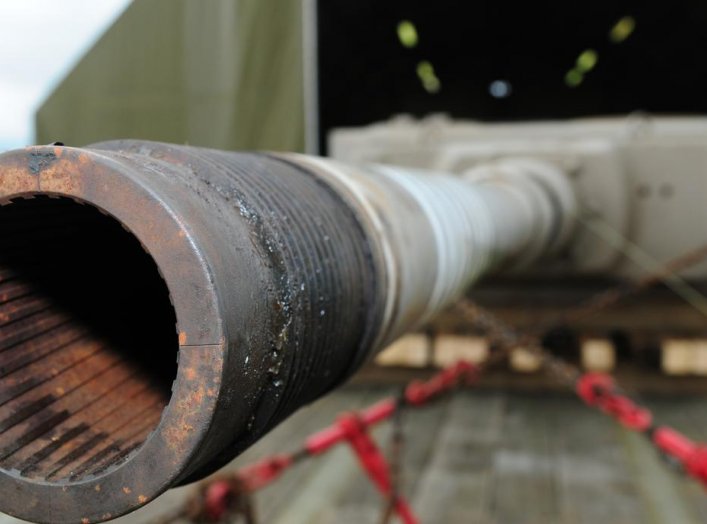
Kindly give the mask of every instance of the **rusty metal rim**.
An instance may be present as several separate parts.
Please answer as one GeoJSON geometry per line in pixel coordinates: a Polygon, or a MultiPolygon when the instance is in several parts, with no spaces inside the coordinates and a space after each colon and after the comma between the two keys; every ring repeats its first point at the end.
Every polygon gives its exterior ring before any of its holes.
{"type": "Polygon", "coordinates": [[[220,311],[208,266],[190,233],[178,216],[141,181],[133,178],[130,172],[113,159],[96,153],[45,145],[3,155],[6,168],[0,175],[0,202],[39,195],[67,197],[95,207],[118,221],[137,238],[156,263],[167,285],[176,315],[179,335],[179,363],[170,401],[164,409],[159,424],[139,449],[124,462],[96,476],[74,482],[51,483],[20,477],[18,473],[0,470],[0,486],[6,495],[3,511],[20,518],[40,522],[99,522],[130,512],[153,499],[190,472],[192,456],[208,432],[210,419],[218,401],[223,372],[224,333],[216,340],[201,340],[195,328],[208,312],[220,311]],[[200,270],[182,273],[177,261],[182,261],[200,270]],[[110,511],[91,515],[89,508],[110,507],[110,511]],[[185,300],[197,289],[202,292],[197,300],[185,300]],[[95,503],[103,497],[105,505],[95,503]]]}

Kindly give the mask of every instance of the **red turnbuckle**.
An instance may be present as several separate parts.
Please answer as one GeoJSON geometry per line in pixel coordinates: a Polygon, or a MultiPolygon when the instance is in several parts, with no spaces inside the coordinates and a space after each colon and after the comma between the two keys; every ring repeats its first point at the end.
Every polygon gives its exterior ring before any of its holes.
{"type": "MultiPolygon", "coordinates": [[[[389,468],[383,455],[369,434],[368,429],[371,425],[390,417],[396,408],[396,402],[390,398],[376,404],[359,413],[348,413],[341,416],[335,424],[309,437],[306,442],[305,449],[311,455],[316,455],[324,452],[333,446],[341,442],[347,442],[351,447],[367,475],[382,494],[387,497],[391,496],[392,488],[389,468]]],[[[416,524],[417,520],[408,504],[404,498],[395,494],[394,509],[405,524],[416,524]]]]}
{"type": "Polygon", "coordinates": [[[369,434],[367,424],[355,413],[341,415],[337,424],[341,429],[346,439],[355,453],[361,465],[368,476],[384,497],[394,496],[393,506],[396,513],[405,524],[417,524],[418,521],[405,498],[398,494],[393,494],[389,467],[382,453],[369,434]]]}
{"type": "Polygon", "coordinates": [[[203,515],[204,519],[210,522],[220,522],[229,511],[233,500],[237,495],[234,491],[234,487],[232,483],[225,479],[221,479],[210,483],[205,487],[203,494],[203,515]]]}
{"type": "Polygon", "coordinates": [[[623,425],[633,430],[644,431],[650,428],[652,423],[652,415],[650,411],[638,405],[631,399],[617,391],[615,381],[611,376],[601,373],[586,373],[577,381],[576,392],[589,406],[597,407],[605,413],[615,418],[623,425]]]}
{"type": "Polygon", "coordinates": [[[669,456],[676,459],[682,466],[687,474],[696,479],[707,488],[707,446],[700,444],[694,442],[672,428],[662,426],[657,428],[653,433],[653,442],[658,448],[669,456]]]}

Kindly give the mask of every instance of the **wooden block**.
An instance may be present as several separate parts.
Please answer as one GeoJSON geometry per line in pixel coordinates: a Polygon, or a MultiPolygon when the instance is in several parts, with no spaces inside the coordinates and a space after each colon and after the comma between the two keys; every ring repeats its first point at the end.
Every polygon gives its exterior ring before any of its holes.
{"type": "Polygon", "coordinates": [[[707,339],[695,339],[695,345],[694,366],[693,373],[697,375],[703,376],[707,375],[707,339]]]}
{"type": "Polygon", "coordinates": [[[510,354],[510,366],[513,371],[524,373],[532,373],[538,371],[541,366],[541,360],[539,356],[527,349],[522,347],[519,347],[512,350],[510,354]]]}
{"type": "Polygon", "coordinates": [[[421,334],[410,334],[402,337],[386,348],[376,356],[375,363],[381,366],[424,367],[428,366],[428,353],[430,341],[428,336],[421,334]]]}
{"type": "Polygon", "coordinates": [[[697,339],[667,339],[662,341],[661,350],[661,362],[663,371],[667,374],[672,375],[699,375],[703,376],[707,375],[707,339],[701,338],[697,339]]]}
{"type": "Polygon", "coordinates": [[[677,376],[684,375],[688,375],[694,372],[696,361],[696,348],[693,340],[689,339],[665,339],[661,341],[661,367],[664,373],[677,376]]]}
{"type": "Polygon", "coordinates": [[[489,347],[487,340],[483,337],[466,336],[445,334],[436,336],[434,343],[434,365],[443,368],[451,365],[460,360],[465,360],[472,363],[477,364],[481,363],[488,357],[489,347]]]}
{"type": "Polygon", "coordinates": [[[584,369],[590,371],[605,372],[613,370],[616,362],[615,349],[612,342],[608,339],[602,338],[589,338],[582,341],[581,348],[581,359],[584,369]]]}

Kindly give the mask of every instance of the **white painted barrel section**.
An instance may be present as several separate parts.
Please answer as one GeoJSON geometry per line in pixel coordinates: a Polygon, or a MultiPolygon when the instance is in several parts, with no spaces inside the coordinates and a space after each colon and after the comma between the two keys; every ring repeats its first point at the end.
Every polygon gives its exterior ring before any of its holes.
{"type": "Polygon", "coordinates": [[[566,175],[555,166],[533,160],[507,160],[474,168],[462,176],[381,165],[350,166],[324,159],[296,155],[289,158],[312,168],[357,209],[381,260],[385,273],[383,280],[387,283],[385,316],[379,343],[384,345],[428,320],[458,298],[471,284],[490,271],[501,268],[517,268],[529,265],[545,255],[555,253],[564,246],[572,231],[576,209],[574,191],[566,175]]]}

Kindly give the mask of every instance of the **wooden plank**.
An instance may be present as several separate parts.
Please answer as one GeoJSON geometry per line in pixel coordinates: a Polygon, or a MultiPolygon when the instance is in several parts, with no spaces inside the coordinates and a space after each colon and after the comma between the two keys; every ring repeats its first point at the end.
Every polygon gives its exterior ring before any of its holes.
{"type": "MultiPolygon", "coordinates": [[[[356,460],[350,450],[343,446],[334,449],[318,459],[320,465],[299,483],[300,490],[297,495],[289,498],[286,510],[279,513],[275,519],[265,521],[275,524],[309,524],[329,522],[337,522],[342,516],[337,514],[335,504],[330,504],[330,500],[338,500],[354,479],[360,473],[356,460]]],[[[348,520],[353,516],[349,516],[344,520],[348,520]]]]}
{"type": "Polygon", "coordinates": [[[446,334],[442,334],[435,337],[434,344],[434,366],[443,368],[452,365],[460,360],[465,360],[477,364],[481,363],[488,357],[489,349],[489,345],[487,339],[483,337],[478,337],[446,334]]]}
{"type": "Polygon", "coordinates": [[[544,401],[545,397],[512,395],[508,397],[508,403],[502,431],[492,457],[492,489],[490,495],[494,521],[508,523],[534,523],[559,522],[560,514],[557,494],[556,455],[551,448],[548,424],[543,413],[544,401]]]}
{"type": "Polygon", "coordinates": [[[539,356],[526,348],[518,347],[511,350],[509,361],[510,366],[513,371],[521,373],[534,373],[540,370],[541,366],[541,360],[539,356]]]}
{"type": "Polygon", "coordinates": [[[707,376],[707,339],[701,338],[671,338],[669,339],[664,339],[661,344],[661,367],[666,374],[678,376],[690,375],[707,376]]]}
{"type": "Polygon", "coordinates": [[[642,495],[642,505],[648,517],[647,521],[665,523],[697,524],[705,521],[697,520],[696,516],[681,491],[678,478],[666,466],[660,459],[654,448],[649,444],[643,436],[628,430],[623,430],[623,442],[632,461],[633,469],[632,474],[640,488],[642,495]]]}
{"type": "Polygon", "coordinates": [[[429,363],[429,353],[431,341],[426,334],[413,334],[405,335],[389,346],[376,356],[375,363],[381,366],[426,367],[429,363]]]}
{"type": "Polygon", "coordinates": [[[601,372],[608,372],[614,369],[616,362],[615,349],[611,340],[604,338],[586,338],[581,343],[581,360],[583,368],[588,371],[601,372]]]}
{"type": "MultiPolygon", "coordinates": [[[[556,480],[555,485],[559,515],[557,523],[570,524],[630,524],[648,522],[639,487],[633,474],[631,461],[626,455],[621,439],[622,431],[615,421],[581,404],[575,397],[554,395],[546,397],[538,397],[537,403],[542,403],[543,416],[548,426],[549,453],[553,456],[552,466],[556,480]]],[[[531,416],[536,413],[537,407],[531,405],[527,408],[531,416]]]]}
{"type": "Polygon", "coordinates": [[[694,374],[701,376],[707,376],[707,339],[698,339],[698,343],[695,349],[696,354],[695,357],[694,374]]]}
{"type": "Polygon", "coordinates": [[[492,518],[488,495],[491,488],[491,457],[500,437],[504,419],[505,398],[501,395],[489,395],[470,392],[460,392],[451,400],[449,409],[426,469],[415,488],[412,504],[421,522],[428,524],[446,524],[476,522],[484,522],[492,518]]]}
{"type": "Polygon", "coordinates": [[[666,374],[676,376],[691,374],[694,364],[694,348],[691,340],[687,339],[665,339],[661,341],[661,368],[666,374]]]}

